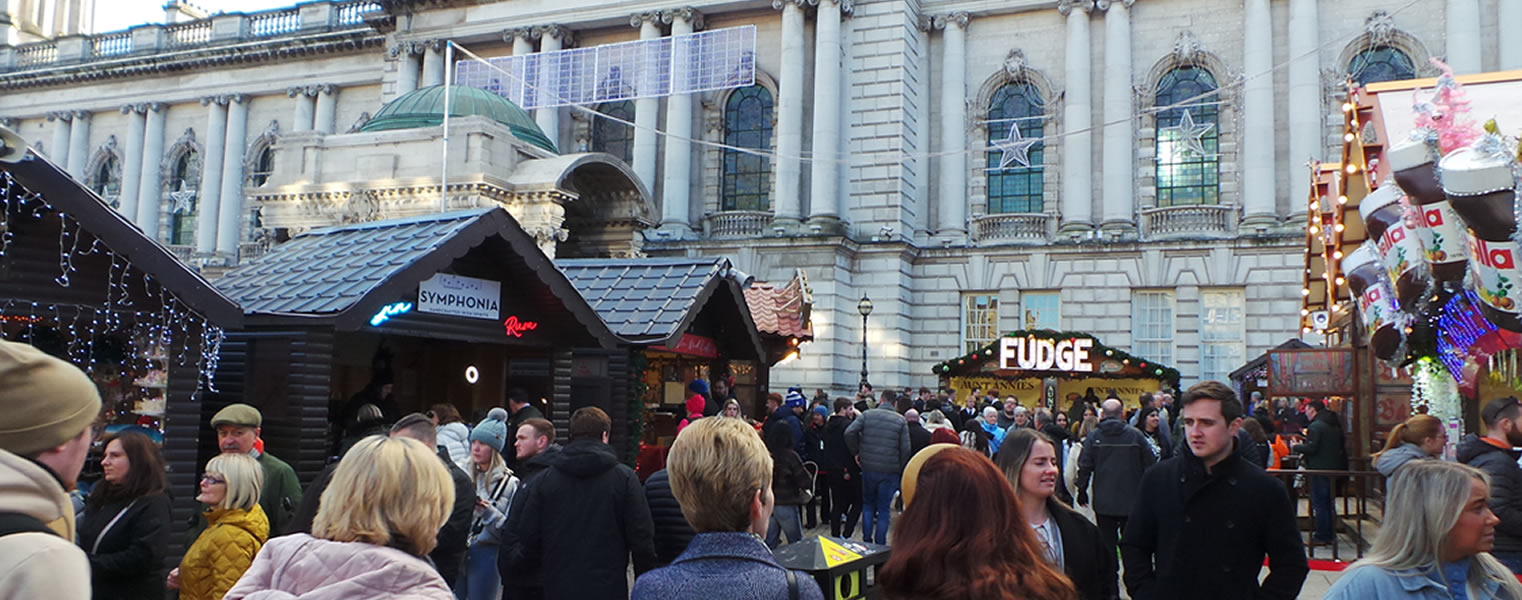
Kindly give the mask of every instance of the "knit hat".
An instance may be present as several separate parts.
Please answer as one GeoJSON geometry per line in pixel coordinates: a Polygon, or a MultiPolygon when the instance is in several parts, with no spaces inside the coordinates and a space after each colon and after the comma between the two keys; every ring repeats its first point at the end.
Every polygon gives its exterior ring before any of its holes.
{"type": "Polygon", "coordinates": [[[709,386],[703,379],[694,379],[688,386],[688,390],[696,394],[707,396],[709,392],[709,386]]]}
{"type": "Polygon", "coordinates": [[[0,404],[5,410],[0,412],[0,449],[24,456],[30,456],[58,446],[74,438],[91,426],[100,412],[102,404],[97,387],[81,370],[69,363],[46,354],[27,344],[0,340],[0,404]]]}
{"type": "Polygon", "coordinates": [[[227,406],[216,413],[210,423],[213,428],[225,424],[247,427],[262,427],[262,416],[259,410],[247,404],[238,403],[227,406]]]}
{"type": "Polygon", "coordinates": [[[830,415],[829,409],[822,404],[815,406],[813,410],[814,413],[826,418],[828,418],[830,415]]]}
{"type": "Polygon", "coordinates": [[[806,406],[807,400],[803,394],[800,387],[794,386],[789,389],[786,395],[784,405],[790,408],[806,406]]]}
{"type": "Polygon", "coordinates": [[[488,413],[486,419],[477,424],[469,436],[470,441],[478,441],[490,446],[501,453],[506,445],[508,412],[500,407],[494,407],[488,413]]]}
{"type": "Polygon", "coordinates": [[[689,415],[694,414],[702,413],[706,405],[706,401],[702,395],[695,394],[688,398],[685,404],[686,409],[689,415]]]}

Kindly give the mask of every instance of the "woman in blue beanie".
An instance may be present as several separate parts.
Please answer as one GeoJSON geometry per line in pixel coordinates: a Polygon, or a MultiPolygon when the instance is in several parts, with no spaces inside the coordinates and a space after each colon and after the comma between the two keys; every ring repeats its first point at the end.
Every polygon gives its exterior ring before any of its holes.
{"type": "Polygon", "coordinates": [[[507,411],[500,407],[492,409],[470,434],[471,476],[476,485],[477,498],[466,563],[455,591],[459,600],[495,600],[501,588],[497,559],[502,527],[506,521],[508,509],[519,486],[519,481],[506,466],[501,453],[507,442],[507,411]]]}

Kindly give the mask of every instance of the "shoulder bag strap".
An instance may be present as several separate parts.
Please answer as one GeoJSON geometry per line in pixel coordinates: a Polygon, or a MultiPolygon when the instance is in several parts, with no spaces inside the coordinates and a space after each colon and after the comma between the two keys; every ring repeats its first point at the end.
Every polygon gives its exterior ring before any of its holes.
{"type": "Polygon", "coordinates": [[[96,555],[100,544],[109,531],[118,523],[125,514],[136,502],[136,498],[125,507],[118,512],[112,520],[105,525],[105,526],[97,535],[90,551],[90,555],[96,555]]]}
{"type": "Polygon", "coordinates": [[[799,583],[795,572],[791,569],[784,568],[788,584],[789,600],[800,600],[800,592],[799,583]]]}

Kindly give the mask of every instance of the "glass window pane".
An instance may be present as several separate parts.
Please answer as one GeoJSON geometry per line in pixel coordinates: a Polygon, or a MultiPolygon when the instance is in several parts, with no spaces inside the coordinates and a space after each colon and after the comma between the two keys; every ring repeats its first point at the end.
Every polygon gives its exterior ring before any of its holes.
{"type": "MultiPolygon", "coordinates": [[[[989,213],[1020,212],[1041,212],[1043,208],[1042,186],[1043,170],[1043,142],[1038,142],[1029,148],[1027,155],[1030,167],[1022,167],[1016,162],[1010,162],[1007,168],[999,168],[1004,153],[1000,150],[987,151],[987,204],[989,213]]],[[[1044,121],[1043,102],[1035,86],[1027,82],[1011,82],[996,91],[990,103],[986,127],[989,146],[1008,137],[1012,126],[1017,126],[1022,138],[1039,139],[1044,136],[1044,121]]]]}
{"type": "MultiPolygon", "coordinates": [[[[772,98],[770,92],[760,85],[735,90],[726,102],[724,122],[724,140],[726,145],[769,152],[772,133],[772,98]]],[[[767,158],[727,149],[723,153],[723,171],[721,178],[720,210],[769,210],[769,194],[770,162],[767,158]]]]}

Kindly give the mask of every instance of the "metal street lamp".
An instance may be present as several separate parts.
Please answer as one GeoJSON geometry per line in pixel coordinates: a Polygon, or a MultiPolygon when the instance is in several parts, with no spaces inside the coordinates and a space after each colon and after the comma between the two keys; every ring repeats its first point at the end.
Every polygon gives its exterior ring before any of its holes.
{"type": "Polygon", "coordinates": [[[857,308],[863,319],[862,334],[862,361],[861,378],[859,386],[864,386],[868,384],[867,354],[867,323],[868,315],[873,311],[873,305],[870,299],[864,294],[858,304],[857,308]]]}

